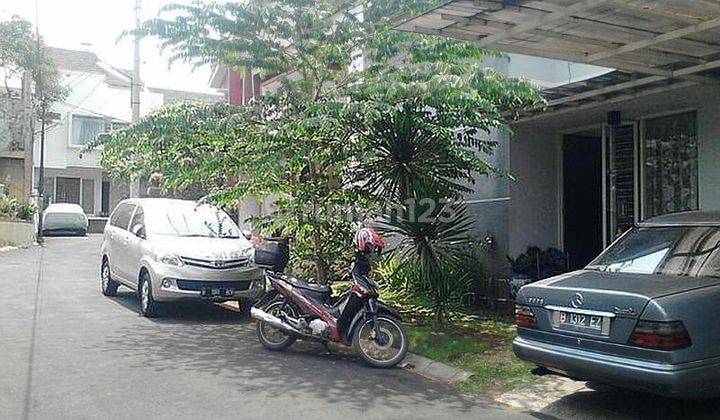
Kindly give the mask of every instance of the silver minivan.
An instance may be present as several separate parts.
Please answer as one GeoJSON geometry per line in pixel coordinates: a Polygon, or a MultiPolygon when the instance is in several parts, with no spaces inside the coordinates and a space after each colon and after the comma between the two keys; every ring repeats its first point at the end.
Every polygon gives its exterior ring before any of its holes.
{"type": "Polygon", "coordinates": [[[203,300],[217,302],[237,300],[244,311],[248,311],[254,301],[264,294],[264,278],[262,270],[251,264],[252,244],[245,238],[236,224],[223,210],[193,201],[156,198],[126,199],[118,204],[105,227],[101,253],[101,283],[102,293],[107,296],[114,296],[121,285],[136,291],[140,300],[140,313],[148,317],[157,316],[159,305],[163,302],[183,300],[203,300]]]}

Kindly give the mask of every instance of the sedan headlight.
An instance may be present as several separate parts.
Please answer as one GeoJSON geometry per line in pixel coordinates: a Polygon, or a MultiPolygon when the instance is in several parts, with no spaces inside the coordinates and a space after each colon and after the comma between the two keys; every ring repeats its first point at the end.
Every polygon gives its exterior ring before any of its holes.
{"type": "Polygon", "coordinates": [[[157,255],[156,261],[167,265],[179,267],[184,265],[181,259],[177,255],[170,253],[161,253],[157,255]]]}

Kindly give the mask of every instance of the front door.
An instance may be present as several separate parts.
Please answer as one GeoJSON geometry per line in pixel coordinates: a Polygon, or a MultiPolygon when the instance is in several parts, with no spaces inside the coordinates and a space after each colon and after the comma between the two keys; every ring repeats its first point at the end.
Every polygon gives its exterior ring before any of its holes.
{"type": "Polygon", "coordinates": [[[129,225],[129,230],[127,233],[127,244],[122,262],[127,265],[124,269],[130,281],[139,280],[139,276],[141,265],[141,258],[143,254],[144,239],[131,232],[136,225],[145,225],[144,210],[141,205],[137,205],[136,209],[129,225]]]}
{"type": "Polygon", "coordinates": [[[638,163],[639,155],[637,147],[637,136],[638,132],[636,123],[627,123],[614,126],[606,125],[603,128],[603,212],[604,246],[607,247],[639,220],[639,212],[638,163]]]}
{"type": "Polygon", "coordinates": [[[57,177],[56,181],[55,202],[60,203],[64,203],[81,204],[81,178],[57,177]]]}
{"type": "Polygon", "coordinates": [[[128,267],[130,259],[128,255],[128,248],[130,236],[129,227],[130,222],[135,210],[135,205],[127,203],[123,203],[116,208],[110,219],[110,227],[107,232],[108,248],[108,257],[112,274],[117,277],[126,284],[136,285],[128,267]]]}
{"type": "Polygon", "coordinates": [[[568,256],[570,270],[581,269],[599,255],[603,248],[602,209],[602,142],[599,132],[597,136],[585,135],[565,135],[563,141],[563,213],[564,233],[563,237],[564,249],[568,256]]]}

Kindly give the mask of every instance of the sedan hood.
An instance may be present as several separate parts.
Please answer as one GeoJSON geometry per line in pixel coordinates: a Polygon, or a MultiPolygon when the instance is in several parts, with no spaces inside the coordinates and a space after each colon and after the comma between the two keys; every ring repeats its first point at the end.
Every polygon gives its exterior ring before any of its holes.
{"type": "Polygon", "coordinates": [[[252,248],[251,244],[243,238],[236,239],[224,238],[192,237],[181,237],[158,235],[152,238],[153,244],[159,252],[166,252],[175,254],[180,257],[203,260],[234,260],[248,257],[248,250],[252,248]]]}

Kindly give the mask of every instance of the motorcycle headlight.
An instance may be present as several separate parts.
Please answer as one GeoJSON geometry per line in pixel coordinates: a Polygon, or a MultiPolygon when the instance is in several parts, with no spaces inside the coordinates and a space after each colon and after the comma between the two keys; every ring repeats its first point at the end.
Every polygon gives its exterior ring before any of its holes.
{"type": "Polygon", "coordinates": [[[158,253],[156,260],[159,262],[167,265],[179,267],[185,265],[182,261],[177,255],[170,253],[158,253]]]}

